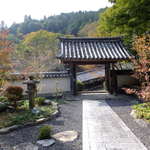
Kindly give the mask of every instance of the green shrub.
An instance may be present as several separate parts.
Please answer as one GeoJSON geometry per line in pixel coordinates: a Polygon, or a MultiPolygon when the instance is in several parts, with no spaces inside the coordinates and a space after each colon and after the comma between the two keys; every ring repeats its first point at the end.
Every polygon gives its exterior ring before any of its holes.
{"type": "Polygon", "coordinates": [[[4,96],[5,95],[12,104],[13,102],[14,107],[17,108],[17,101],[21,100],[21,99],[23,95],[23,88],[19,86],[10,86],[5,90],[4,94],[5,92],[4,96]]]}
{"type": "Polygon", "coordinates": [[[15,115],[10,119],[11,123],[11,125],[19,124],[23,124],[27,122],[31,122],[35,120],[36,120],[37,116],[33,114],[33,113],[28,110],[28,111],[21,112],[16,115],[15,115]]]}
{"type": "Polygon", "coordinates": [[[44,104],[44,102],[46,98],[42,97],[37,97],[33,100],[35,100],[35,103],[39,105],[39,106],[44,104]]]}
{"type": "Polygon", "coordinates": [[[148,103],[137,104],[132,106],[133,109],[136,110],[137,117],[140,119],[142,118],[148,120],[150,120],[150,102],[146,102],[148,103]]]}
{"type": "Polygon", "coordinates": [[[23,100],[18,103],[18,108],[22,110],[28,110],[29,104],[29,100],[23,100]]]}
{"type": "Polygon", "coordinates": [[[0,96],[0,102],[8,102],[8,98],[4,96],[0,96]]]}
{"type": "Polygon", "coordinates": [[[42,140],[43,139],[47,139],[51,138],[52,128],[52,127],[48,125],[45,125],[41,127],[39,131],[39,135],[38,139],[42,140]]]}

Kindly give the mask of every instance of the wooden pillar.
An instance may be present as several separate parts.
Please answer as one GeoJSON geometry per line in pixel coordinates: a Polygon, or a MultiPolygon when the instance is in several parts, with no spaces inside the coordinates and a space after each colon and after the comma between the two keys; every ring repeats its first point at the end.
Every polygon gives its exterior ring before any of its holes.
{"type": "Polygon", "coordinates": [[[114,68],[114,64],[112,64],[112,90],[113,94],[115,94],[116,95],[118,90],[118,86],[117,83],[118,85],[117,80],[117,76],[116,72],[114,68]]]}
{"type": "Polygon", "coordinates": [[[71,64],[70,66],[71,80],[70,87],[71,85],[71,91],[73,95],[76,95],[77,92],[76,89],[77,91],[76,86],[76,65],[75,64],[71,64]]]}
{"type": "Polygon", "coordinates": [[[106,61],[105,68],[105,81],[106,85],[106,89],[110,94],[110,63],[107,63],[106,61]]]}

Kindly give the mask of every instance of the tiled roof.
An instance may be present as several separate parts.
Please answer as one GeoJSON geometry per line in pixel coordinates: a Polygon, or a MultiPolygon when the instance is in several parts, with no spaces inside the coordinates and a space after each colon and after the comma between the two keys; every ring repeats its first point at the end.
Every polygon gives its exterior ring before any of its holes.
{"type": "Polygon", "coordinates": [[[16,79],[20,80],[25,79],[30,75],[32,75],[36,77],[45,78],[43,79],[48,78],[62,78],[69,77],[69,75],[68,71],[61,71],[57,72],[43,72],[33,73],[33,72],[28,74],[16,73],[11,73],[10,78],[11,79],[15,79],[18,80],[16,79]]]}
{"type": "Polygon", "coordinates": [[[84,82],[99,78],[103,78],[105,75],[105,70],[100,68],[95,68],[97,69],[93,69],[86,71],[77,73],[77,80],[81,81],[79,82],[84,82]]]}
{"type": "Polygon", "coordinates": [[[121,37],[112,37],[108,38],[60,38],[60,53],[58,56],[59,59],[64,60],[72,61],[75,60],[115,60],[126,60],[131,58],[132,56],[124,46],[122,42],[122,41],[121,37]]]}

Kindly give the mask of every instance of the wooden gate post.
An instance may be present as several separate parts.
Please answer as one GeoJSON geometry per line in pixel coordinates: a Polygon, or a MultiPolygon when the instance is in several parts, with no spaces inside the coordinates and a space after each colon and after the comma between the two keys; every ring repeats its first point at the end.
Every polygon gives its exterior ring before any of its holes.
{"type": "Polygon", "coordinates": [[[110,63],[107,63],[106,61],[105,66],[105,79],[106,85],[106,89],[110,94],[110,63]]]}
{"type": "Polygon", "coordinates": [[[118,86],[117,83],[118,85],[117,80],[117,74],[114,68],[114,64],[112,64],[112,90],[113,94],[117,95],[118,87],[118,86]]]}
{"type": "Polygon", "coordinates": [[[76,95],[77,93],[76,89],[77,91],[76,84],[76,65],[75,64],[71,64],[70,66],[71,80],[71,84],[70,82],[71,87],[71,91],[73,95],[76,95]]]}

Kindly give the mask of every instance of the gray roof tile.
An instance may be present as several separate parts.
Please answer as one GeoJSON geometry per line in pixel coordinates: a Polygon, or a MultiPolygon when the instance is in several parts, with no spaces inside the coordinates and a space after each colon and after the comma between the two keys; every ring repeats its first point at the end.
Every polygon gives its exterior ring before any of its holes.
{"type": "Polygon", "coordinates": [[[60,38],[60,53],[58,57],[59,59],[64,60],[69,60],[67,61],[76,60],[121,60],[131,59],[133,57],[129,52],[123,45],[121,37],[112,37],[110,38],[60,38]]]}

